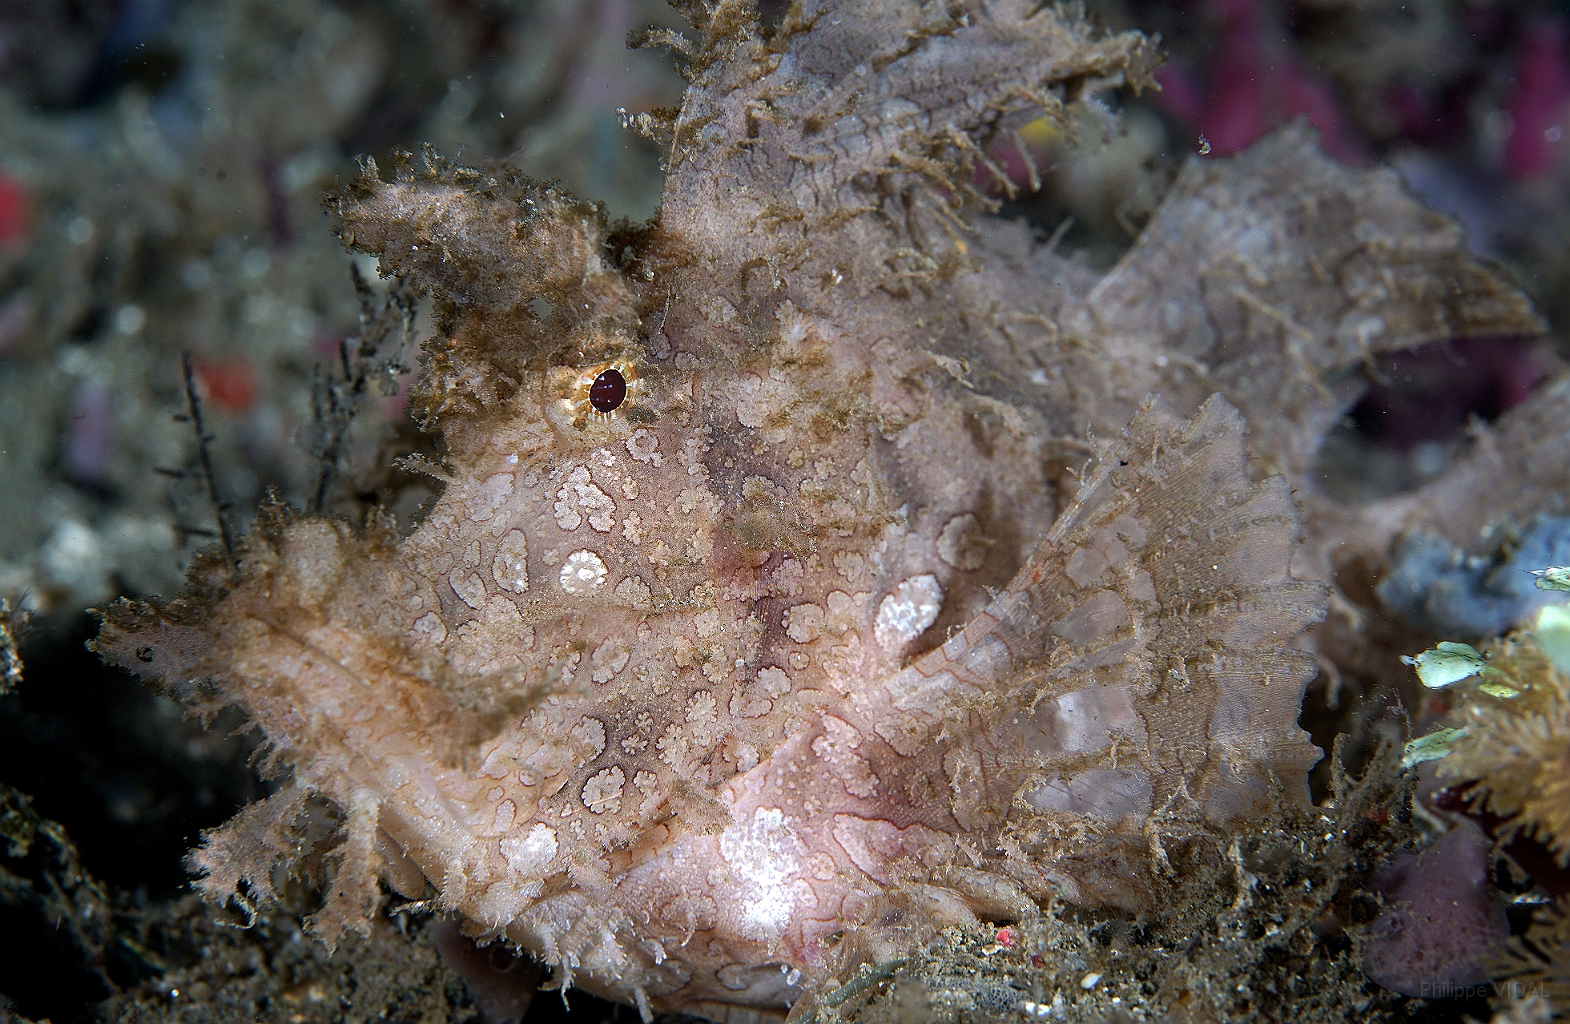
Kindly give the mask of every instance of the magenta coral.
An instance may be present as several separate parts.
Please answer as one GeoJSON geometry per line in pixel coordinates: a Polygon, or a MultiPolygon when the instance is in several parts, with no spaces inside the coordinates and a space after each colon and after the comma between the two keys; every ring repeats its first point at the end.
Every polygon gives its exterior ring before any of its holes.
{"type": "Polygon", "coordinates": [[[1342,162],[1356,166],[1365,159],[1330,83],[1273,40],[1256,0],[1209,0],[1207,13],[1221,23],[1218,52],[1207,62],[1208,72],[1202,78],[1179,63],[1166,65],[1155,74],[1163,90],[1157,97],[1164,108],[1203,135],[1216,155],[1228,155],[1242,151],[1274,128],[1300,116],[1319,131],[1324,149],[1342,162]]]}
{"type": "Polygon", "coordinates": [[[1517,180],[1540,179],[1550,174],[1561,164],[1565,132],[1570,129],[1570,69],[1567,65],[1567,34],[1564,24],[1557,20],[1536,22],[1524,31],[1517,60],[1515,85],[1507,104],[1511,131],[1504,143],[1503,156],[1506,171],[1517,180]]]}

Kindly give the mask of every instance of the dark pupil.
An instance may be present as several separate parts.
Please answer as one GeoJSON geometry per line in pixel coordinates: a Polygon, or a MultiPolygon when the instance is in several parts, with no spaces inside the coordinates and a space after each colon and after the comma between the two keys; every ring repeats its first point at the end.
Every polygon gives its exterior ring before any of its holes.
{"type": "Polygon", "coordinates": [[[610,413],[619,407],[625,399],[627,391],[626,381],[620,372],[612,367],[600,373],[591,386],[589,396],[590,402],[594,409],[601,413],[610,413]]]}

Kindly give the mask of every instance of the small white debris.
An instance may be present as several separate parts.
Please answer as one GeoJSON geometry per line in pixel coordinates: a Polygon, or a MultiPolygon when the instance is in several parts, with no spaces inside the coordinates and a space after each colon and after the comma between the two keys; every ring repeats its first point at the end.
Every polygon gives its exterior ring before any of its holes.
{"type": "Polygon", "coordinates": [[[127,304],[120,307],[116,312],[114,322],[118,332],[125,335],[134,335],[140,332],[146,324],[146,314],[140,306],[135,304],[127,304]]]}
{"type": "MultiPolygon", "coordinates": [[[[1457,728],[1441,728],[1427,735],[1410,741],[1404,746],[1401,766],[1404,770],[1429,761],[1439,760],[1449,755],[1457,742],[1465,735],[1466,730],[1457,728]]],[[[1327,841],[1332,837],[1327,834],[1327,841]]]]}
{"type": "Polygon", "coordinates": [[[1026,1000],[1019,1003],[1016,1007],[1023,1016],[1037,1020],[1050,1018],[1055,1019],[1062,1019],[1066,1012],[1066,1006],[1061,989],[1055,991],[1050,1004],[1026,1000]]]}
{"type": "Polygon", "coordinates": [[[899,650],[929,627],[939,617],[945,593],[932,573],[908,578],[881,602],[874,625],[875,637],[880,647],[892,653],[899,650]]]}
{"type": "Polygon", "coordinates": [[[574,595],[585,595],[591,593],[603,585],[607,575],[606,565],[596,553],[587,549],[571,552],[561,570],[560,577],[561,586],[568,593],[574,595]]]}
{"type": "Polygon", "coordinates": [[[1096,987],[1102,978],[1102,974],[1098,972],[1092,972],[1087,974],[1081,979],[1080,984],[1081,989],[1088,991],[1096,987]]]}
{"type": "Polygon", "coordinates": [[[1553,566],[1538,570],[1529,570],[1530,575],[1536,577],[1535,584],[1537,589],[1552,591],[1570,592],[1570,566],[1553,566]]]}
{"type": "Polygon", "coordinates": [[[95,228],[93,221],[85,216],[77,216],[67,225],[66,232],[67,239],[74,245],[83,245],[92,238],[95,228]]]}
{"type": "Polygon", "coordinates": [[[1445,641],[1413,658],[1402,655],[1401,662],[1414,666],[1421,681],[1426,687],[1436,689],[1445,687],[1483,671],[1487,665],[1483,655],[1468,644],[1445,641]]]}

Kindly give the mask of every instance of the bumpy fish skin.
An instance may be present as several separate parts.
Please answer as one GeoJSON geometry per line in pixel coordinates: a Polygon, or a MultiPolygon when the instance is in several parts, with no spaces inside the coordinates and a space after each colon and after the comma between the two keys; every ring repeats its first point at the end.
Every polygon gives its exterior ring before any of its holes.
{"type": "MultiPolygon", "coordinates": [[[[1295,129],[1248,156],[1184,174],[1147,236],[1105,280],[1033,244],[1023,228],[984,221],[969,177],[990,138],[1101,83],[1148,83],[1150,44],[1136,34],[1109,36],[1036,3],[796,6],[765,40],[747,6],[693,7],[692,89],[680,114],[642,124],[671,147],[662,216],[647,228],[607,227],[600,208],[524,178],[427,162],[382,181],[373,167],[335,203],[346,242],[430,288],[440,331],[426,347],[414,407],[448,442],[446,492],[411,536],[268,508],[244,544],[238,571],[204,560],[181,599],[111,607],[97,649],[205,713],[232,703],[247,711],[290,774],[288,787],[206,838],[193,858],[209,896],[267,898],[307,797],[328,798],[345,816],[338,871],[316,926],[330,938],[375,912],[382,881],[536,951],[572,984],[641,1006],[739,1020],[781,1013],[847,964],[891,955],[950,923],[1026,917],[1048,898],[1139,908],[1168,841],[1207,828],[1240,826],[1279,798],[1303,800],[1317,751],[1295,722],[1315,661],[1295,643],[1324,614],[1325,587],[1293,575],[1300,529],[1287,479],[1251,472],[1238,405],[1264,411],[1268,389],[1290,385],[1281,414],[1310,430],[1333,421],[1323,379],[1370,353],[1444,334],[1448,307],[1471,329],[1519,323],[1526,307],[1385,177],[1336,169],[1295,129]],[[1337,216],[1332,225],[1246,183],[1290,167],[1337,216]],[[604,413],[589,391],[609,367],[626,381],[626,397],[604,413]],[[1274,291],[1268,267],[1309,268],[1316,287],[1274,291]],[[1203,235],[1190,264],[1163,269],[1184,231],[1203,235]],[[1465,278],[1470,301],[1416,279],[1422,274],[1465,278]],[[1379,248],[1379,229],[1427,241],[1379,248]]],[[[1300,484],[1302,438],[1271,428],[1258,455],[1300,484]]]]}

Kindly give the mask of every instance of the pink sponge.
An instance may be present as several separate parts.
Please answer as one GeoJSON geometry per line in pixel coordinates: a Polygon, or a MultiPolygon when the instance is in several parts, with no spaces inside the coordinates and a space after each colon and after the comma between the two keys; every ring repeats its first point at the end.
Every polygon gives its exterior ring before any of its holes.
{"type": "Polygon", "coordinates": [[[1364,972],[1374,981],[1403,995],[1433,999],[1469,995],[1468,988],[1485,985],[1489,979],[1479,963],[1480,955],[1509,936],[1504,907],[1488,876],[1490,841],[1477,825],[1464,820],[1419,855],[1399,854],[1375,874],[1370,887],[1387,895],[1387,908],[1371,926],[1364,956],[1364,972]]]}

